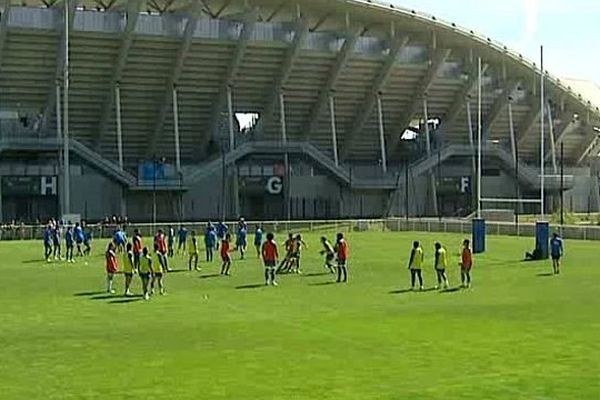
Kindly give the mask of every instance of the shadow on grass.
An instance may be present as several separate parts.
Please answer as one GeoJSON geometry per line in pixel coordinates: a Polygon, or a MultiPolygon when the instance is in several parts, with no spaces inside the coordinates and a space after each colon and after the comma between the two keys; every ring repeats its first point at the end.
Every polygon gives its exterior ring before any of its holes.
{"type": "Polygon", "coordinates": [[[325,276],[334,275],[329,272],[322,272],[320,273],[311,273],[303,275],[303,276],[308,277],[316,277],[325,276]]]}
{"type": "Polygon", "coordinates": [[[326,286],[340,284],[340,283],[333,281],[329,281],[325,282],[313,283],[309,284],[309,286],[326,286]]]}
{"type": "Polygon", "coordinates": [[[35,259],[33,260],[25,260],[20,263],[25,264],[40,264],[45,263],[43,264],[48,264],[48,262],[46,260],[42,259],[35,259]]]}
{"type": "Polygon", "coordinates": [[[413,292],[413,290],[409,288],[409,289],[394,290],[389,292],[389,294],[404,294],[413,292]]]}
{"type": "Polygon", "coordinates": [[[105,293],[106,292],[100,292],[96,291],[98,292],[82,292],[76,293],[72,296],[81,297],[85,297],[101,295],[105,293]]]}
{"type": "Polygon", "coordinates": [[[239,290],[256,289],[261,288],[267,286],[264,284],[248,284],[250,285],[245,285],[237,286],[236,289],[239,290]]]}
{"type": "Polygon", "coordinates": [[[203,275],[199,276],[199,279],[205,279],[216,278],[222,276],[219,274],[214,273],[216,274],[203,275]]]}
{"type": "Polygon", "coordinates": [[[111,299],[120,298],[121,296],[114,294],[105,294],[105,295],[90,297],[90,300],[106,300],[111,299]]]}
{"type": "Polygon", "coordinates": [[[135,302],[138,302],[143,300],[143,297],[141,296],[137,296],[135,297],[131,297],[120,299],[116,299],[108,302],[108,304],[127,304],[135,302]]]}
{"type": "Polygon", "coordinates": [[[177,273],[190,272],[192,272],[188,270],[190,269],[169,269],[171,270],[167,271],[167,274],[177,273]]]}
{"type": "Polygon", "coordinates": [[[538,273],[537,276],[540,277],[551,277],[556,276],[552,273],[544,272],[546,273],[538,273]]]}
{"type": "Polygon", "coordinates": [[[453,293],[461,291],[461,287],[453,287],[455,288],[451,288],[445,289],[440,291],[441,294],[448,293],[453,293]]]}

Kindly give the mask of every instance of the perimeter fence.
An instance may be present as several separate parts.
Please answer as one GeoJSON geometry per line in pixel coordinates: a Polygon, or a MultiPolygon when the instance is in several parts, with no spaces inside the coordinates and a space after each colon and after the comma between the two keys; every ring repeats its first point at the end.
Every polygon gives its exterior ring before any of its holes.
{"type": "MultiPolygon", "coordinates": [[[[391,218],[389,219],[330,220],[296,221],[247,221],[251,235],[256,226],[261,225],[265,232],[272,232],[277,234],[319,232],[327,233],[336,232],[423,232],[456,233],[471,236],[471,221],[467,220],[447,219],[409,219],[391,218]]],[[[136,228],[144,236],[152,236],[157,229],[167,230],[170,226],[176,230],[183,224],[189,232],[194,231],[201,236],[206,228],[206,222],[174,222],[157,224],[140,224],[130,223],[125,226],[126,231],[130,236],[136,228]]],[[[495,235],[529,237],[535,237],[535,223],[516,223],[487,221],[487,235],[495,235]]],[[[39,240],[43,238],[44,226],[40,225],[19,225],[15,226],[1,226],[0,231],[0,240],[39,240]]],[[[551,230],[560,232],[565,239],[588,240],[600,240],[600,226],[562,226],[555,224],[551,224],[551,230]]],[[[102,224],[87,224],[86,229],[90,230],[94,239],[112,237],[118,225],[102,224]]],[[[228,221],[229,232],[235,233],[236,222],[228,221]]]]}

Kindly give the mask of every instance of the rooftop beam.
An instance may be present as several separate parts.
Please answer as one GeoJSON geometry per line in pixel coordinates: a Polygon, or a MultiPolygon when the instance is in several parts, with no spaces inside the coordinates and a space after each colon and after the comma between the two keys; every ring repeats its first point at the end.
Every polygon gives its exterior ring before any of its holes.
{"type": "Polygon", "coordinates": [[[336,60],[329,73],[329,75],[325,85],[319,93],[319,96],[316,103],[312,106],[309,118],[305,125],[303,132],[304,140],[308,140],[317,127],[319,117],[325,108],[327,104],[331,91],[334,89],[341,74],[341,73],[351,57],[355,46],[360,35],[358,30],[348,36],[345,41],[336,58],[336,60]]]}
{"type": "Polygon", "coordinates": [[[309,31],[308,22],[300,18],[296,25],[294,38],[290,47],[287,49],[285,57],[278,75],[274,82],[273,86],[269,93],[270,93],[262,108],[261,116],[254,130],[260,134],[264,133],[264,130],[272,120],[274,111],[281,92],[291,73],[293,66],[299,55],[309,31]]]}
{"type": "MultiPolygon", "coordinates": [[[[448,112],[444,115],[439,128],[440,130],[451,127],[459,116],[465,104],[465,101],[475,89],[478,83],[478,66],[475,62],[471,67],[468,73],[468,78],[464,85],[455,97],[451,107],[448,112]]],[[[482,66],[482,77],[489,67],[489,63],[482,66]]]]}
{"type": "Polygon", "coordinates": [[[206,151],[206,146],[218,127],[220,117],[226,102],[228,87],[233,85],[234,80],[239,70],[250,39],[254,31],[256,25],[258,13],[257,9],[255,9],[246,15],[243,28],[228,66],[219,90],[218,96],[214,99],[211,114],[210,121],[206,129],[201,132],[198,144],[198,151],[201,153],[206,151]]]}
{"type": "MultiPolygon", "coordinates": [[[[411,103],[397,124],[393,134],[388,139],[388,158],[393,153],[398,145],[402,134],[408,127],[415,114],[422,110],[423,104],[423,100],[445,62],[452,52],[448,49],[436,49],[430,61],[429,67],[426,73],[419,83],[413,94],[411,103]]],[[[460,106],[465,102],[461,100],[460,106]]]]}
{"type": "Polygon", "coordinates": [[[588,133],[582,141],[581,145],[575,154],[577,161],[576,165],[579,166],[587,159],[589,155],[596,156],[600,153],[600,138],[597,132],[594,131],[592,126],[587,125],[588,133]]]}
{"type": "MultiPolygon", "coordinates": [[[[56,103],[56,82],[62,80],[65,61],[65,37],[67,33],[63,27],[57,47],[57,53],[55,73],[50,83],[47,94],[42,123],[43,129],[47,129],[50,121],[50,117],[54,111],[56,103]]],[[[68,17],[69,15],[68,30],[72,29],[76,8],[79,2],[76,0],[69,1],[68,17]]],[[[63,22],[65,17],[64,10],[62,6],[63,22]]],[[[60,26],[65,27],[64,23],[60,26]]]]}
{"type": "Polygon", "coordinates": [[[556,131],[556,146],[560,145],[568,135],[570,133],[578,126],[578,121],[574,117],[574,112],[566,110],[560,115],[559,119],[561,122],[556,131]]]}
{"type": "MultiPolygon", "coordinates": [[[[500,116],[505,114],[505,112],[513,92],[515,91],[520,84],[519,80],[515,78],[511,78],[504,83],[501,94],[497,97],[492,106],[490,111],[486,117],[483,128],[484,134],[488,135],[491,129],[500,116]]],[[[518,131],[517,135],[521,134],[518,131]]]]}
{"type": "Polygon", "coordinates": [[[163,96],[156,114],[156,118],[153,131],[152,131],[146,152],[147,157],[153,155],[156,150],[156,144],[159,137],[163,131],[165,119],[170,106],[171,106],[173,89],[179,81],[183,68],[186,59],[189,54],[192,43],[193,37],[201,11],[200,2],[195,2],[194,6],[189,15],[187,20],[178,52],[173,64],[170,76],[168,78],[163,96]]]}
{"type": "Polygon", "coordinates": [[[519,125],[517,129],[517,142],[519,147],[524,143],[527,137],[531,132],[531,131],[539,121],[541,112],[541,106],[539,102],[535,101],[533,105],[531,110],[519,125]]]}
{"type": "Polygon", "coordinates": [[[341,153],[341,159],[347,158],[354,144],[355,139],[363,129],[371,114],[377,102],[377,96],[383,89],[387,83],[395,65],[399,54],[404,47],[408,44],[409,39],[407,36],[393,40],[390,52],[381,68],[365,98],[352,125],[349,133],[344,142],[341,153]]]}
{"type": "Polygon", "coordinates": [[[0,68],[2,63],[3,57],[3,51],[6,40],[7,30],[11,6],[11,0],[0,0],[0,4],[3,11],[0,17],[0,68]]]}
{"type": "Polygon", "coordinates": [[[94,137],[94,146],[97,147],[101,144],[103,138],[106,133],[109,120],[114,102],[114,92],[116,85],[120,82],[127,60],[128,54],[134,39],[134,34],[142,5],[142,0],[133,0],[128,2],[127,7],[127,22],[125,28],[121,37],[121,41],[118,54],[114,64],[110,80],[110,90],[105,94],[101,109],[100,119],[97,130],[94,137]]]}

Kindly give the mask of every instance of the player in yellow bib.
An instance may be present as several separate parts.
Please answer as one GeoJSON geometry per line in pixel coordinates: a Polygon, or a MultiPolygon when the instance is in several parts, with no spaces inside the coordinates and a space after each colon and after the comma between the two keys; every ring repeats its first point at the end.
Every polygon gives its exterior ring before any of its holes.
{"type": "Polygon", "coordinates": [[[446,272],[447,266],[447,252],[445,248],[439,243],[435,243],[435,255],[434,266],[437,276],[438,285],[434,288],[438,289],[443,288],[447,289],[449,286],[449,284],[446,272]]]}
{"type": "Polygon", "coordinates": [[[189,262],[188,260],[189,267],[189,271],[192,271],[192,262],[195,270],[199,270],[198,263],[199,258],[198,243],[195,232],[193,230],[191,233],[191,243],[188,250],[189,254],[189,262]]]}
{"type": "Polygon", "coordinates": [[[142,286],[144,299],[147,300],[149,299],[149,286],[150,280],[153,270],[153,262],[152,258],[149,254],[148,250],[145,246],[142,251],[142,255],[139,262],[139,274],[142,281],[142,286]]]}
{"type": "Polygon", "coordinates": [[[158,250],[158,246],[155,246],[154,258],[152,268],[153,268],[152,275],[151,288],[150,293],[153,294],[154,290],[155,283],[158,283],[159,293],[163,296],[165,293],[163,280],[164,272],[163,267],[160,261],[163,256],[158,250]]]}
{"type": "Polygon", "coordinates": [[[423,250],[418,241],[413,242],[413,248],[411,252],[409,263],[409,269],[411,273],[411,284],[412,290],[415,290],[416,277],[419,281],[419,286],[420,290],[424,290],[424,286],[422,274],[422,270],[424,259],[424,254],[423,250]]]}
{"type": "Polygon", "coordinates": [[[126,252],[122,254],[122,260],[123,272],[125,276],[125,291],[124,296],[133,296],[133,294],[130,290],[131,284],[135,270],[134,266],[134,262],[133,247],[131,243],[126,244],[126,252]]]}

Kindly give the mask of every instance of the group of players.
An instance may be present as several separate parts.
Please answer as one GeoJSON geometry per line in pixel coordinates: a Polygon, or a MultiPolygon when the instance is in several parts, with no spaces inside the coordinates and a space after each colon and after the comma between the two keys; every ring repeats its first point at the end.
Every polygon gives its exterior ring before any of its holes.
{"type": "MultiPolygon", "coordinates": [[[[116,231],[105,253],[107,293],[115,294],[114,283],[116,274],[120,271],[125,275],[125,296],[132,296],[131,287],[134,275],[138,274],[141,280],[144,299],[149,299],[157,285],[160,295],[165,294],[164,276],[171,271],[169,260],[175,253],[175,233],[172,227],[165,233],[159,229],[153,239],[153,251],[143,245],[143,238],[136,229],[131,243],[121,228],[116,231]],[[119,262],[118,254],[122,254],[119,262]]],[[[301,274],[300,263],[302,250],[307,247],[301,236],[290,234],[284,245],[286,254],[280,258],[279,248],[273,233],[268,233],[263,241],[263,227],[257,226],[254,235],[254,244],[258,257],[263,260],[265,285],[278,286],[276,276],[285,273],[301,274]]],[[[247,252],[247,225],[242,218],[238,224],[235,245],[226,225],[222,223],[215,225],[209,223],[204,234],[207,262],[213,261],[213,251],[218,250],[222,261],[220,275],[230,276],[233,259],[231,255],[234,251],[238,251],[242,260],[247,252]]],[[[349,248],[343,234],[339,233],[333,245],[326,237],[320,238],[324,249],[320,252],[325,258],[325,267],[332,273],[337,272],[337,283],[345,283],[349,280],[347,264],[349,248]]],[[[186,228],[181,226],[177,234],[179,240],[177,246],[177,253],[188,253],[188,271],[198,270],[199,252],[198,242],[195,232],[191,231],[191,238],[188,245],[186,228]]]]}
{"type": "MultiPolygon", "coordinates": [[[[200,251],[196,234],[193,230],[189,236],[186,228],[182,225],[176,233],[172,226],[165,232],[159,228],[155,234],[151,250],[143,245],[143,239],[137,228],[130,242],[123,228],[117,228],[105,253],[107,278],[107,292],[115,293],[113,286],[115,276],[120,270],[125,276],[125,296],[132,296],[131,285],[135,274],[139,274],[144,298],[149,299],[157,285],[160,294],[165,294],[164,275],[172,270],[168,261],[175,253],[188,255],[188,271],[199,270],[200,251]]],[[[295,235],[290,233],[283,245],[284,253],[281,257],[274,233],[268,233],[265,241],[263,227],[259,225],[254,230],[254,245],[257,256],[264,264],[265,285],[277,286],[277,275],[290,273],[301,274],[301,254],[307,246],[300,234],[295,235]]],[[[206,262],[213,262],[214,252],[218,251],[222,261],[220,274],[226,276],[231,274],[232,259],[231,253],[238,251],[242,260],[246,256],[248,244],[248,226],[242,217],[237,224],[235,244],[227,225],[221,221],[216,224],[208,223],[204,235],[206,262]]],[[[50,221],[44,231],[45,260],[62,260],[62,235],[64,230],[65,258],[66,262],[74,262],[74,248],[79,256],[90,255],[92,235],[85,225],[78,223],[66,229],[57,221],[50,221]]],[[[324,267],[337,276],[336,283],[348,282],[348,266],[349,246],[343,234],[339,233],[332,244],[325,236],[320,239],[322,247],[320,254],[324,256],[324,267]]],[[[408,265],[412,290],[423,290],[424,250],[419,242],[415,241],[411,250],[408,265]]],[[[448,250],[438,241],[434,246],[434,268],[437,279],[436,289],[449,289],[448,271],[448,250]]],[[[460,263],[461,273],[461,287],[471,288],[471,270],[473,266],[473,258],[469,240],[463,240],[460,263]]],[[[554,274],[560,274],[560,261],[563,254],[563,242],[558,234],[554,234],[550,243],[554,274]]]]}
{"type": "Polygon", "coordinates": [[[43,235],[44,253],[44,257],[47,262],[65,260],[69,263],[75,263],[74,250],[76,247],[78,256],[90,255],[91,250],[92,234],[90,230],[80,223],[76,223],[74,227],[70,226],[66,227],[59,221],[54,220],[50,220],[44,229],[43,235]],[[64,238],[65,251],[63,255],[63,233],[64,238]]]}

